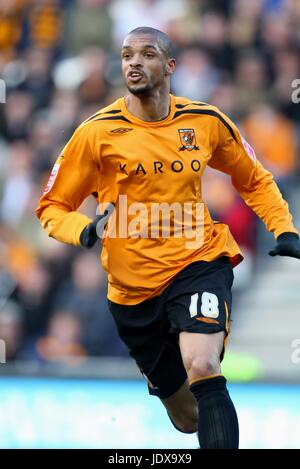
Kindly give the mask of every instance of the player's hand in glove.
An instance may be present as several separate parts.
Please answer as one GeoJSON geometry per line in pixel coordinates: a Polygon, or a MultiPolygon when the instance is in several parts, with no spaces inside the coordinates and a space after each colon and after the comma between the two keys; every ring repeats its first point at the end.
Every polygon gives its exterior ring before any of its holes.
{"type": "Polygon", "coordinates": [[[83,247],[90,248],[95,244],[98,239],[102,239],[103,233],[105,229],[109,218],[114,209],[114,204],[109,204],[103,214],[100,214],[95,217],[94,221],[89,224],[85,227],[81,233],[80,238],[80,242],[83,247]]]}
{"type": "Polygon", "coordinates": [[[299,235],[295,233],[289,232],[285,232],[278,236],[276,240],[277,244],[269,253],[270,256],[276,256],[276,255],[293,257],[300,259],[300,248],[299,235]]]}

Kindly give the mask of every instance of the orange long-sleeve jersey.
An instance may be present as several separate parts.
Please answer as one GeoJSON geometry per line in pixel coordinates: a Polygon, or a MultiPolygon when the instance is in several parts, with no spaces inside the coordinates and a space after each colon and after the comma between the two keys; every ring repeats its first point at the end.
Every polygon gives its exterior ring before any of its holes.
{"type": "Polygon", "coordinates": [[[126,108],[125,99],[121,98],[95,114],[80,125],[62,151],[55,164],[47,186],[37,208],[36,213],[48,235],[63,242],[79,245],[81,232],[91,219],[76,211],[86,197],[96,192],[100,204],[111,203],[115,205],[114,229],[103,239],[101,256],[104,269],[108,272],[108,299],[121,304],[136,304],[159,294],[179,271],[192,262],[200,260],[210,261],[222,256],[229,256],[234,266],[242,260],[242,255],[226,224],[213,222],[201,195],[201,176],[207,165],[230,175],[234,186],[245,201],[263,221],[269,231],[274,232],[275,237],[286,231],[296,232],[287,204],[283,199],[271,175],[255,157],[254,151],[241,136],[234,124],[214,106],[170,95],[170,113],[164,120],[153,122],[145,122],[132,115],[126,108]],[[158,211],[159,216],[153,221],[153,206],[171,208],[169,236],[163,236],[159,225],[164,219],[163,211],[158,211]],[[182,219],[172,211],[173,204],[187,208],[193,214],[182,219]],[[198,232],[202,234],[193,244],[191,235],[198,232]],[[184,224],[190,224],[186,232],[176,230],[184,224]],[[202,224],[197,224],[197,213],[201,215],[202,224]]]}

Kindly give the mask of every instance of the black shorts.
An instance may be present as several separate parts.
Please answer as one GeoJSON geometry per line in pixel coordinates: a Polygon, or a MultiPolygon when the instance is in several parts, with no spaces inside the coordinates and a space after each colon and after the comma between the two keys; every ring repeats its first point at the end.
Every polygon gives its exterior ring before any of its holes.
{"type": "MultiPolygon", "coordinates": [[[[130,354],[135,360],[140,370],[148,382],[149,393],[162,398],[167,398],[176,392],[186,380],[187,376],[182,360],[178,340],[179,331],[210,334],[224,330],[228,336],[231,310],[231,289],[233,281],[233,270],[228,257],[222,257],[212,262],[197,261],[190,264],[178,273],[161,295],[152,298],[136,305],[121,305],[109,301],[109,307],[116,324],[120,336],[127,346],[130,354]]],[[[223,359],[224,351],[224,346],[220,358],[223,359]]]]}

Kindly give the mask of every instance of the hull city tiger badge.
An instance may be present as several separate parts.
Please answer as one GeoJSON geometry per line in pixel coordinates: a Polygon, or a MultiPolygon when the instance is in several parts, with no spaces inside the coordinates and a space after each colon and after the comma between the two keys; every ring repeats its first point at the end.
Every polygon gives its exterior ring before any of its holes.
{"type": "Polygon", "coordinates": [[[199,146],[196,146],[196,138],[194,129],[178,129],[179,137],[180,137],[180,141],[182,145],[183,146],[179,147],[179,151],[183,151],[186,150],[190,151],[195,150],[199,150],[199,146]]]}

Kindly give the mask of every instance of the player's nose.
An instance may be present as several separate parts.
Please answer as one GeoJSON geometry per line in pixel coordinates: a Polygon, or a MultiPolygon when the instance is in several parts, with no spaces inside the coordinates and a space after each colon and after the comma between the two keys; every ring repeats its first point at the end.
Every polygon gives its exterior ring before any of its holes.
{"type": "Polygon", "coordinates": [[[140,62],[142,61],[134,60],[130,63],[130,70],[134,70],[134,69],[136,70],[141,69],[143,68],[143,64],[140,62]]]}
{"type": "Polygon", "coordinates": [[[130,66],[130,68],[142,68],[143,66],[143,62],[141,56],[138,54],[134,54],[131,59],[129,64],[130,66]]]}

